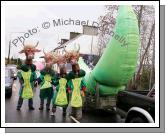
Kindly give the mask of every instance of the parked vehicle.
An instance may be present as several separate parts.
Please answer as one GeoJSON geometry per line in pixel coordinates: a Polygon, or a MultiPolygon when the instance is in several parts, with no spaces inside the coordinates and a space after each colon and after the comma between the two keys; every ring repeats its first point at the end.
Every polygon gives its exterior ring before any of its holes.
{"type": "Polygon", "coordinates": [[[116,111],[116,113],[120,114],[121,117],[125,119],[125,123],[154,123],[155,119],[155,101],[154,97],[155,93],[155,89],[149,90],[151,91],[145,90],[144,91],[140,90],[136,91],[138,90],[129,91],[127,90],[118,92],[118,94],[114,96],[110,95],[100,95],[100,94],[97,88],[96,91],[96,95],[86,94],[83,109],[85,111],[94,109],[98,110],[99,109],[112,111],[116,111]]]}
{"type": "Polygon", "coordinates": [[[5,68],[5,96],[7,97],[11,97],[12,95],[12,88],[14,80],[14,75],[13,77],[12,70],[9,68],[5,68]]]}
{"type": "Polygon", "coordinates": [[[125,122],[128,123],[154,123],[155,119],[155,101],[154,97],[155,93],[155,89],[153,88],[152,90],[148,91],[123,91],[118,93],[117,100],[117,110],[119,113],[121,115],[125,117],[125,122]]]}
{"type": "Polygon", "coordinates": [[[7,65],[6,67],[11,69],[12,71],[13,77],[15,81],[17,78],[17,66],[15,65],[7,65]]]}

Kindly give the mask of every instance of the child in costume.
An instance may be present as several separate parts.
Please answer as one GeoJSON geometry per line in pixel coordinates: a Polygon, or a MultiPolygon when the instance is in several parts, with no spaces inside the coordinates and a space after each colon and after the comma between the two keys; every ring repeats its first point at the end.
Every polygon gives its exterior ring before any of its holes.
{"type": "Polygon", "coordinates": [[[56,107],[58,106],[63,108],[63,113],[64,117],[66,114],[66,110],[68,106],[68,88],[67,90],[68,84],[68,79],[66,71],[66,68],[65,67],[61,67],[60,69],[60,73],[58,74],[58,78],[55,84],[56,86],[56,90],[54,94],[54,96],[52,100],[53,105],[52,110],[51,116],[52,114],[53,116],[56,111],[56,107]]]}
{"type": "Polygon", "coordinates": [[[40,71],[40,76],[37,80],[40,85],[40,105],[39,110],[43,110],[44,106],[44,100],[47,99],[46,108],[46,110],[50,111],[50,103],[53,96],[53,84],[55,83],[56,79],[57,78],[55,73],[53,69],[52,71],[53,60],[53,56],[52,53],[46,53],[43,51],[44,52],[44,56],[43,57],[45,60],[46,64],[45,68],[40,71]]]}
{"type": "Polygon", "coordinates": [[[17,110],[20,110],[21,106],[22,106],[23,102],[24,99],[28,99],[29,100],[28,105],[30,110],[34,110],[33,103],[33,95],[34,95],[33,93],[34,83],[37,78],[35,71],[36,71],[36,67],[33,63],[32,65],[32,59],[34,58],[35,52],[39,52],[41,51],[35,48],[37,47],[39,42],[34,46],[30,45],[24,45],[24,43],[23,42],[24,47],[22,51],[19,52],[21,53],[25,53],[26,57],[25,64],[21,66],[21,70],[17,75],[19,79],[20,85],[19,98],[17,106],[17,110]]]}

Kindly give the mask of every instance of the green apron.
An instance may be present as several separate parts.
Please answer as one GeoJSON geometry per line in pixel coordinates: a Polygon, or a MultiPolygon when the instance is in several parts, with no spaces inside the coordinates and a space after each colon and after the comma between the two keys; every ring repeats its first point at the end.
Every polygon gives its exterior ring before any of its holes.
{"type": "Polygon", "coordinates": [[[22,76],[24,81],[22,93],[22,95],[21,95],[23,99],[31,99],[33,96],[33,92],[32,87],[30,81],[31,74],[31,70],[30,70],[27,72],[21,71],[22,76]]]}
{"type": "Polygon", "coordinates": [[[44,75],[43,79],[43,83],[41,84],[40,91],[40,98],[44,99],[48,98],[52,98],[53,91],[52,84],[51,85],[52,78],[50,74],[45,74],[47,75],[44,75]]]}
{"type": "Polygon", "coordinates": [[[73,89],[71,99],[71,106],[74,107],[82,107],[82,99],[80,87],[82,78],[74,78],[76,79],[72,79],[73,87],[73,89]]]}
{"type": "Polygon", "coordinates": [[[54,103],[55,104],[59,106],[63,106],[68,105],[68,102],[66,90],[66,86],[67,80],[63,78],[62,77],[59,81],[59,89],[57,94],[56,99],[54,103]]]}
{"type": "Polygon", "coordinates": [[[44,83],[40,88],[41,90],[44,89],[52,87],[51,82],[51,76],[47,74],[44,76],[44,83]]]}

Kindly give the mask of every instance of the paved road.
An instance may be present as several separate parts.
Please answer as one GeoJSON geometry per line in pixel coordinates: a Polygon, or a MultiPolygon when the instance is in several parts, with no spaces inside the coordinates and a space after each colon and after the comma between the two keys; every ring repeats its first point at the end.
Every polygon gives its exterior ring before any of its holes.
{"type": "MultiPolygon", "coordinates": [[[[74,122],[70,117],[69,115],[70,107],[68,107],[67,112],[67,116],[63,117],[62,112],[62,110],[59,106],[57,109],[57,113],[56,111],[55,117],[51,117],[50,114],[50,112],[45,110],[41,111],[37,108],[39,108],[39,100],[40,102],[39,95],[39,90],[38,86],[34,91],[35,91],[34,104],[35,109],[34,111],[30,111],[28,108],[28,103],[26,99],[23,103],[23,105],[20,111],[17,111],[16,109],[18,98],[18,93],[20,85],[19,84],[18,80],[17,79],[14,83],[13,88],[13,93],[11,98],[6,98],[5,103],[5,113],[6,113],[5,117],[6,123],[62,123],[66,122],[68,123],[72,123],[74,122]]],[[[83,118],[78,122],[85,123],[110,123],[123,122],[123,121],[118,114],[109,112],[101,111],[90,111],[92,112],[83,113],[83,118]]]]}

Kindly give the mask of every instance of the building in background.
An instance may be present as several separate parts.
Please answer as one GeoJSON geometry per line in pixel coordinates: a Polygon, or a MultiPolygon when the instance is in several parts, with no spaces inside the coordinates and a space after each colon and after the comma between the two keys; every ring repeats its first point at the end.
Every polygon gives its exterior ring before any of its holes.
{"type": "Polygon", "coordinates": [[[96,57],[98,53],[98,45],[97,47],[98,39],[98,27],[84,25],[83,28],[83,33],[70,32],[70,34],[69,39],[60,39],[62,40],[58,43],[61,44],[52,51],[56,51],[61,54],[62,54],[66,53],[64,52],[64,48],[65,46],[66,50],[74,50],[78,48],[78,43],[80,46],[80,53],[86,63],[87,64],[91,66],[93,62],[95,56],[96,57]]]}

